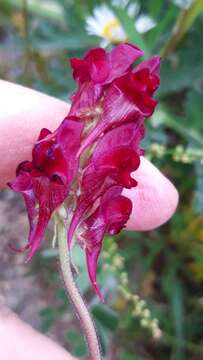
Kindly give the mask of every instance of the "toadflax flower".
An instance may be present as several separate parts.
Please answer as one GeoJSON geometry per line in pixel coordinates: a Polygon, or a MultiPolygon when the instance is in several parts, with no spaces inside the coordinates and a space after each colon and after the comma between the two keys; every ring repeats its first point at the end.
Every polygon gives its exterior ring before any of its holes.
{"type": "Polygon", "coordinates": [[[72,117],[67,117],[62,123],[55,133],[52,134],[48,129],[42,129],[38,139],[33,149],[32,157],[32,161],[24,161],[18,167],[16,172],[17,178],[8,184],[13,190],[22,194],[25,202],[28,214],[30,229],[28,243],[25,248],[29,249],[28,258],[29,261],[40,245],[42,239],[51,216],[55,209],[63,203],[67,196],[73,179],[78,167],[78,163],[75,158],[75,156],[80,144],[80,138],[84,125],[79,119],[72,117]]]}
{"type": "Polygon", "coordinates": [[[131,177],[131,173],[138,168],[143,151],[140,147],[140,143],[145,134],[144,120],[152,115],[157,103],[153,96],[159,85],[159,72],[160,60],[158,56],[154,56],[133,68],[134,62],[143,55],[142,51],[134,45],[126,43],[119,45],[108,53],[102,48],[93,49],[87,52],[83,59],[70,59],[74,78],[77,84],[77,89],[73,95],[70,111],[59,127],[53,133],[47,129],[42,129],[33,149],[31,161],[24,161],[17,167],[16,179],[8,184],[13,190],[22,194],[27,210],[30,227],[28,242],[24,249],[28,250],[29,261],[40,245],[52,214],[63,204],[67,213],[67,240],[70,251],[75,237],[84,250],[86,257],[88,274],[91,282],[98,296],[103,300],[102,296],[96,281],[96,268],[103,241],[105,234],[116,234],[125,227],[132,211],[132,204],[130,199],[122,195],[124,188],[130,189],[137,186],[137,180],[131,177]]]}
{"type": "MultiPolygon", "coordinates": [[[[101,45],[103,48],[112,43],[116,44],[127,41],[127,35],[122,25],[119,20],[109,6],[105,4],[95,7],[93,11],[93,15],[87,16],[86,21],[86,29],[89,34],[98,36],[102,38],[101,45]]],[[[120,7],[124,8],[127,12],[130,18],[136,19],[134,25],[138,33],[142,34],[150,30],[157,25],[155,22],[149,15],[143,14],[138,15],[139,10],[139,6],[137,3],[133,4],[129,4],[129,1],[124,1],[118,0],[113,2],[114,7],[120,7]]]]}

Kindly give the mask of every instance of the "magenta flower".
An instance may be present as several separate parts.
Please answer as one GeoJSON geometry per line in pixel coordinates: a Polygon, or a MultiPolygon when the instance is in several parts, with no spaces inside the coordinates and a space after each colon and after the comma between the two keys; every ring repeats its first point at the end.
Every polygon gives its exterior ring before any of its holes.
{"type": "Polygon", "coordinates": [[[81,194],[78,199],[78,203],[71,222],[68,233],[68,239],[70,244],[76,228],[85,212],[90,208],[90,211],[94,202],[104,194],[107,190],[113,186],[118,185],[122,187],[130,188],[136,186],[137,182],[130,176],[131,172],[137,169],[140,163],[139,155],[143,152],[139,148],[139,143],[144,134],[143,123],[127,123],[106,133],[98,143],[94,151],[94,152],[84,170],[81,182],[81,194]]]}
{"type": "Polygon", "coordinates": [[[121,76],[129,69],[133,62],[143,55],[143,51],[131,44],[121,44],[114,48],[110,53],[106,53],[104,49],[100,48],[96,48],[88,51],[83,60],[75,58],[71,59],[71,64],[73,71],[73,77],[80,85],[84,83],[92,81],[94,84],[98,84],[103,85],[110,83],[117,78],[121,76]]]}
{"type": "Polygon", "coordinates": [[[34,147],[32,155],[32,161],[25,161],[18,166],[16,174],[16,179],[8,184],[13,190],[22,194],[26,205],[30,227],[28,243],[24,249],[29,249],[28,259],[29,261],[39,247],[51,216],[55,209],[59,207],[64,201],[68,195],[71,184],[78,167],[78,163],[75,158],[78,149],[80,145],[81,135],[84,125],[79,119],[69,117],[65,119],[55,133],[55,134],[46,129],[42,129],[39,137],[34,147]]]}
{"type": "Polygon", "coordinates": [[[102,246],[102,241],[105,234],[115,235],[120,232],[125,225],[128,220],[132,210],[132,204],[131,200],[126,197],[121,195],[122,187],[114,186],[108,189],[102,197],[101,196],[100,204],[93,213],[85,220],[84,225],[85,230],[82,236],[85,242],[85,249],[87,262],[87,266],[90,279],[95,290],[102,302],[103,298],[97,285],[96,278],[96,271],[98,258],[100,254],[102,246]]]}
{"type": "Polygon", "coordinates": [[[130,44],[120,44],[107,54],[104,49],[97,48],[89,51],[83,59],[72,59],[71,64],[74,78],[79,86],[73,97],[70,112],[56,131],[52,133],[46,129],[42,129],[39,137],[33,149],[32,161],[25,161],[18,166],[16,179],[8,185],[14,190],[22,194],[26,205],[30,227],[28,242],[24,249],[29,249],[28,258],[29,260],[39,247],[52,214],[66,201],[67,214],[70,225],[67,231],[67,240],[71,250],[73,236],[79,240],[79,244],[85,250],[89,278],[98,296],[103,299],[96,281],[96,268],[103,241],[105,234],[115,235],[124,227],[130,216],[132,209],[131,200],[122,195],[123,189],[137,186],[137,182],[131,175],[139,166],[143,151],[140,147],[140,142],[144,135],[144,119],[152,115],[157,103],[153,96],[159,85],[159,71],[160,61],[159,57],[155,56],[133,68],[133,63],[144,54],[141,50],[130,44]]]}
{"type": "Polygon", "coordinates": [[[118,126],[125,122],[151,116],[155,108],[157,101],[153,99],[153,95],[159,84],[159,78],[158,74],[160,65],[160,58],[155,56],[144,62],[133,70],[131,65],[143,54],[138,48],[128,44],[123,44],[117,46],[110,54],[106,54],[104,49],[96,49],[89,51],[83,60],[77,59],[72,59],[73,73],[79,84],[78,91],[74,94],[70,114],[83,118],[87,122],[91,121],[92,125],[90,124],[88,133],[82,143],[78,155],[79,157],[87,146],[91,145],[103,132],[113,127],[118,126]],[[83,68],[86,77],[80,75],[83,68]],[[95,71],[97,71],[97,76],[95,79],[95,71]],[[102,70],[105,66],[105,71],[102,70]]]}

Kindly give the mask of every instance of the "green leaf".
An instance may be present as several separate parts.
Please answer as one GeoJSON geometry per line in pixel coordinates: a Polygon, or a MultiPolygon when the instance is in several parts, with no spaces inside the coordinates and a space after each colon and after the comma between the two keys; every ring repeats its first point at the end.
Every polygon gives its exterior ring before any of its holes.
{"type": "Polygon", "coordinates": [[[101,324],[103,328],[113,331],[117,328],[118,324],[118,317],[116,313],[112,310],[106,306],[97,305],[92,308],[92,313],[97,321],[101,324]]]}
{"type": "Polygon", "coordinates": [[[54,324],[57,318],[57,313],[55,309],[51,307],[46,307],[48,308],[45,308],[40,311],[41,323],[41,330],[43,333],[47,333],[51,328],[54,324]]]}
{"type": "Polygon", "coordinates": [[[155,122],[161,125],[161,124],[171,128],[181,135],[189,141],[191,141],[195,144],[201,147],[203,147],[203,138],[199,132],[195,130],[192,126],[190,128],[187,124],[187,122],[185,118],[179,117],[171,113],[167,108],[167,107],[160,104],[153,117],[155,117],[155,122]]]}
{"type": "Polygon", "coordinates": [[[151,3],[150,1],[148,6],[150,15],[155,18],[158,18],[159,15],[163,6],[163,0],[157,0],[152,2],[151,3]]]}
{"type": "Polygon", "coordinates": [[[198,31],[193,31],[187,39],[182,47],[178,49],[175,54],[170,60],[166,60],[162,62],[161,71],[161,78],[160,97],[165,96],[171,93],[180,91],[184,89],[194,87],[195,80],[198,83],[201,79],[203,75],[203,46],[198,46],[202,41],[202,35],[198,31]]]}
{"type": "Polygon", "coordinates": [[[76,331],[69,331],[65,333],[65,336],[70,343],[73,350],[75,356],[80,357],[84,357],[86,354],[86,346],[85,341],[82,335],[76,331]]]}
{"type": "Polygon", "coordinates": [[[194,202],[193,204],[198,213],[202,213],[203,211],[203,164],[199,164],[199,162],[197,163],[195,163],[196,183],[196,188],[194,194],[194,202]]]}
{"type": "MultiPolygon", "coordinates": [[[[184,341],[184,346],[187,350],[195,353],[199,353],[198,355],[202,357],[203,351],[202,346],[197,345],[192,342],[188,341],[184,341]]],[[[168,346],[173,346],[173,345],[176,340],[176,338],[166,333],[165,332],[160,340],[161,342],[162,343],[168,346]]],[[[197,315],[199,315],[198,319],[200,323],[200,329],[202,329],[201,318],[200,314],[197,315]]],[[[191,323],[190,325],[190,330],[191,328],[191,323]]],[[[194,321],[196,320],[197,322],[196,318],[194,321]]],[[[193,329],[193,326],[192,327],[193,329]]],[[[200,357],[199,358],[200,360],[200,357]]]]}
{"type": "Polygon", "coordinates": [[[164,17],[163,17],[159,20],[158,21],[157,25],[151,30],[147,37],[147,42],[152,50],[153,53],[153,51],[160,41],[161,35],[165,33],[168,26],[175,16],[177,11],[176,11],[175,7],[171,6],[170,6],[164,17]]]}
{"type": "Polygon", "coordinates": [[[193,90],[188,93],[185,105],[186,114],[188,121],[189,124],[193,126],[192,127],[203,132],[203,123],[202,119],[203,113],[203,94],[194,90],[193,90]]]}
{"type": "Polygon", "coordinates": [[[183,350],[184,342],[184,325],[183,300],[183,290],[181,284],[178,280],[177,278],[174,278],[173,286],[171,290],[172,290],[172,309],[174,320],[174,324],[176,336],[176,341],[175,341],[173,353],[171,359],[178,360],[186,359],[185,358],[183,350]]]}
{"type": "Polygon", "coordinates": [[[144,358],[142,358],[139,356],[130,354],[129,352],[123,351],[121,354],[121,360],[144,360],[144,358]]]}

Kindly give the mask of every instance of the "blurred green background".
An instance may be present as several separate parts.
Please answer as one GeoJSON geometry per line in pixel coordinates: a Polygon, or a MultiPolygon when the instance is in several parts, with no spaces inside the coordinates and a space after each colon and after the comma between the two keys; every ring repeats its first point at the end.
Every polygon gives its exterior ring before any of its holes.
{"type": "MultiPolygon", "coordinates": [[[[75,86],[71,75],[68,59],[73,56],[82,56],[87,48],[106,44],[108,48],[122,40],[122,36],[144,49],[146,57],[156,53],[162,55],[161,86],[158,95],[160,103],[154,115],[147,123],[148,130],[143,146],[146,151],[146,156],[155,164],[174,182],[180,194],[180,202],[175,215],[168,223],[157,230],[146,233],[123,232],[115,239],[107,238],[104,245],[104,252],[99,271],[99,280],[107,300],[107,305],[101,305],[90,289],[81,251],[76,248],[75,261],[80,271],[78,283],[91,308],[101,341],[104,355],[106,360],[149,360],[154,359],[167,360],[203,359],[203,118],[203,1],[165,0],[121,1],[77,0],[0,0],[0,77],[4,79],[25,85],[68,101],[69,97],[75,86]],[[97,27],[87,28],[87,22],[92,24],[89,15],[97,17],[97,27]],[[95,35],[89,34],[90,29],[95,35]],[[129,279],[127,283],[126,272],[129,279]]],[[[50,332],[65,317],[69,325],[63,325],[62,331],[55,330],[55,338],[81,359],[85,357],[85,345],[77,323],[68,304],[57,273],[57,250],[49,249],[47,244],[29,267],[29,272],[39,278],[44,292],[54,292],[51,303],[39,309],[41,332],[50,332]]]]}

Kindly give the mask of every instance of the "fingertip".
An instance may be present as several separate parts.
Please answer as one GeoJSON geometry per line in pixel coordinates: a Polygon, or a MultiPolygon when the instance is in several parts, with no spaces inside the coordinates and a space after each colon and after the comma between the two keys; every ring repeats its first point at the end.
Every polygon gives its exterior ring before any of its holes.
{"type": "Polygon", "coordinates": [[[46,127],[53,131],[57,127],[66,115],[69,109],[68,104],[55,98],[25,87],[0,80],[0,97],[1,101],[0,122],[0,151],[1,155],[0,170],[0,187],[6,186],[6,183],[15,176],[15,170],[17,166],[21,161],[30,159],[32,148],[35,141],[42,127],[46,127]]]}
{"type": "Polygon", "coordinates": [[[130,230],[147,231],[152,230],[160,226],[169,220],[174,213],[178,205],[179,195],[177,190],[170,180],[159,171],[154,165],[144,158],[142,156],[140,168],[134,172],[134,177],[138,182],[138,186],[133,189],[124,191],[124,195],[125,195],[131,198],[133,205],[133,212],[127,224],[127,229],[130,230]]]}

